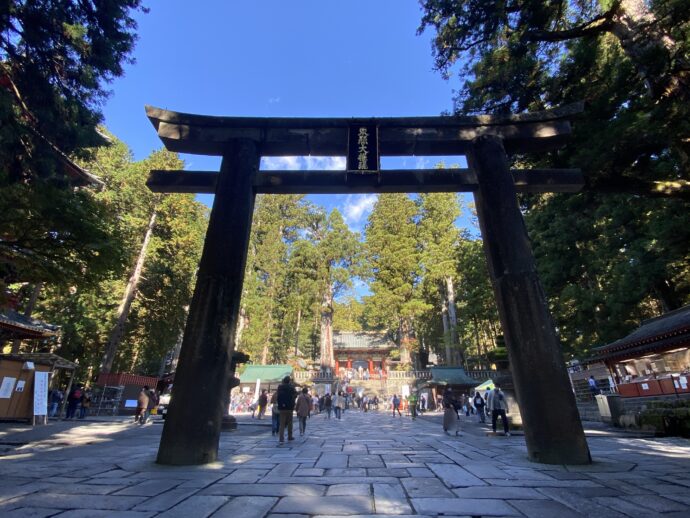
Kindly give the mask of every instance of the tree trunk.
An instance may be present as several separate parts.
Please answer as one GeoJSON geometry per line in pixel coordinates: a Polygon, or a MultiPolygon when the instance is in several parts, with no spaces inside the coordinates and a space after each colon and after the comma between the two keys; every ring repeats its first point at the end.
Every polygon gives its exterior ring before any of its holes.
{"type": "Polygon", "coordinates": [[[127,319],[133,302],[135,298],[147,251],[153,232],[157,215],[157,209],[154,208],[149,221],[142,246],[137,259],[134,270],[129,280],[121,303],[118,309],[116,323],[110,333],[105,352],[99,369],[100,373],[110,373],[117,351],[122,339],[127,319]]]}
{"type": "Polygon", "coordinates": [[[322,368],[328,367],[333,369],[335,365],[333,346],[333,330],[332,326],[333,320],[333,286],[329,284],[323,296],[321,310],[320,335],[320,361],[322,368]]]}
{"type": "Polygon", "coordinates": [[[244,330],[247,325],[247,320],[248,320],[245,305],[240,310],[240,312],[235,340],[235,342],[238,346],[240,344],[242,336],[244,330]]]}
{"type": "Polygon", "coordinates": [[[455,361],[457,365],[462,365],[464,361],[464,356],[458,336],[457,327],[457,317],[455,301],[455,296],[453,278],[449,276],[444,279],[446,299],[447,303],[451,346],[455,356],[455,361]]]}
{"type": "Polygon", "coordinates": [[[301,320],[301,316],[302,312],[300,307],[297,312],[296,323],[295,328],[294,351],[295,357],[297,357],[299,353],[299,336],[301,320]]]}
{"type": "Polygon", "coordinates": [[[410,364],[411,362],[410,346],[412,339],[412,326],[410,321],[407,317],[400,320],[400,360],[402,364],[410,364]]]}
{"type": "Polygon", "coordinates": [[[634,65],[637,71],[645,82],[653,98],[672,97],[682,93],[684,89],[680,75],[675,75],[671,69],[673,56],[677,51],[677,45],[673,38],[659,24],[655,14],[651,12],[645,0],[621,0],[617,15],[613,17],[612,26],[612,32],[617,38],[625,53],[634,65]]]}
{"type": "Polygon", "coordinates": [[[442,298],[442,308],[441,312],[442,314],[443,336],[445,355],[445,365],[451,365],[452,359],[452,355],[450,337],[447,302],[447,299],[444,295],[442,298]]]}
{"type": "MultiPolygon", "coordinates": [[[[43,283],[39,282],[34,287],[32,291],[31,295],[24,312],[24,316],[30,318],[32,314],[39,296],[42,289],[43,283]]],[[[18,354],[20,351],[21,340],[17,339],[12,341],[11,354],[18,354]]]]}

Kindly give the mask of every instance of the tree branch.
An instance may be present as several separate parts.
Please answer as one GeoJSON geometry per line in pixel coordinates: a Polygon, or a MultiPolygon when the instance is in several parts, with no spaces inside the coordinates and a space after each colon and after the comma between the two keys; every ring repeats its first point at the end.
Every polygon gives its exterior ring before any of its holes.
{"type": "Polygon", "coordinates": [[[587,36],[600,34],[609,30],[612,25],[612,19],[618,10],[619,4],[617,1],[610,10],[580,25],[567,30],[558,31],[538,30],[533,30],[525,32],[521,38],[525,41],[531,41],[552,42],[568,40],[587,36]]]}

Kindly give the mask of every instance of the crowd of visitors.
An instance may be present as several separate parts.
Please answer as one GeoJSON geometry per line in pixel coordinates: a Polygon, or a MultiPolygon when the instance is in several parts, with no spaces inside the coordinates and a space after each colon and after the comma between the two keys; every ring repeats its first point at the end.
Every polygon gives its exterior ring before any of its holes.
{"type": "Polygon", "coordinates": [[[443,428],[446,433],[459,435],[460,416],[470,417],[475,415],[479,423],[486,423],[487,416],[491,417],[492,430],[495,434],[499,417],[501,420],[504,434],[509,436],[508,405],[504,394],[499,387],[486,391],[483,395],[479,392],[462,394],[447,387],[437,401],[430,401],[428,392],[413,392],[406,396],[395,394],[387,399],[381,399],[376,395],[372,396],[362,393],[353,393],[345,390],[319,395],[309,393],[309,389],[305,387],[298,390],[288,375],[273,393],[263,389],[255,401],[250,394],[236,394],[231,399],[230,412],[251,412],[252,416],[260,419],[270,411],[272,422],[272,435],[278,436],[279,443],[283,443],[287,431],[287,441],[294,440],[293,429],[293,415],[297,415],[300,437],[306,434],[308,420],[312,415],[324,413],[326,419],[341,420],[348,409],[352,408],[364,412],[377,410],[392,411],[393,417],[403,417],[403,411],[413,419],[434,408],[443,411],[443,428]]]}

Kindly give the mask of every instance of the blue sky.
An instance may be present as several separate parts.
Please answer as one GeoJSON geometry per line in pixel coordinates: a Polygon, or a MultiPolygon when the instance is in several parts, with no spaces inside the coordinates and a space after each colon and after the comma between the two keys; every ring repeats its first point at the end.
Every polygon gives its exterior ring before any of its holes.
{"type": "MultiPolygon", "coordinates": [[[[417,0],[283,1],[248,1],[208,0],[194,3],[182,0],[148,1],[150,13],[138,15],[139,38],[134,54],[137,63],[126,66],[125,75],[111,84],[112,94],[104,109],[106,126],[131,147],[138,160],[162,146],[143,111],[146,104],[177,111],[222,116],[369,117],[438,115],[452,109],[453,88],[460,86],[457,79],[447,81],[432,69],[431,34],[415,35],[422,15],[417,0]]],[[[375,195],[319,195],[308,198],[328,209],[339,208],[352,230],[361,231],[375,200],[375,195]]],[[[344,169],[344,157],[289,157],[265,159],[262,164],[263,169],[344,169]]],[[[390,158],[382,157],[382,168],[425,168],[442,160],[447,164],[466,165],[463,157],[420,157],[390,158]]],[[[188,170],[218,170],[220,158],[183,154],[188,170]]],[[[457,224],[468,227],[470,214],[466,211],[457,224]]],[[[201,201],[212,204],[212,196],[201,196],[201,201]]]]}

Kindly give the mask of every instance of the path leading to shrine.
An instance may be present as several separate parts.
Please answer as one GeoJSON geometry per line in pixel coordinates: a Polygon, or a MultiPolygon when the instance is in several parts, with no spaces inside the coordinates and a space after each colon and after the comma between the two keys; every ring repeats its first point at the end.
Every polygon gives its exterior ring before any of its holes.
{"type": "Polygon", "coordinates": [[[409,417],[393,418],[385,413],[348,411],[341,422],[318,414],[310,419],[304,439],[295,428],[296,440],[279,447],[270,432],[269,422],[242,418],[239,432],[223,433],[218,462],[207,466],[171,467],[154,464],[162,427],[159,422],[140,427],[124,421],[57,422],[30,432],[18,425],[2,425],[0,432],[0,508],[1,516],[140,517],[156,516],[258,518],[303,518],[307,516],[378,515],[567,517],[574,516],[688,516],[690,511],[690,441],[674,438],[659,439],[638,437],[606,429],[588,430],[588,440],[595,462],[592,466],[565,467],[540,465],[527,462],[524,440],[520,435],[489,437],[475,417],[463,418],[460,438],[443,434],[440,415],[431,414],[413,421],[409,417]]]}

